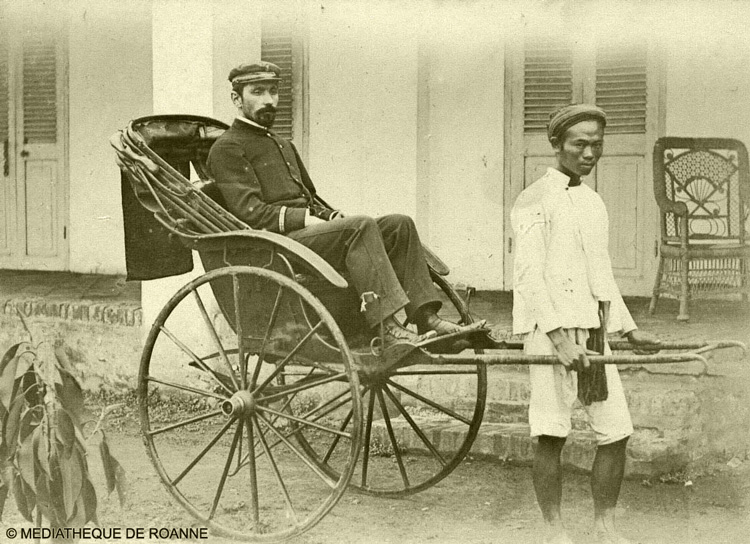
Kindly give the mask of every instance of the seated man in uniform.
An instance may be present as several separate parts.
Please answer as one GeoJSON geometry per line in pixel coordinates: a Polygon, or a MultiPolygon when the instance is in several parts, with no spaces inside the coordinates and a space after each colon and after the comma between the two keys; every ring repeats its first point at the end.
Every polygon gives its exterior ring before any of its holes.
{"type": "Polygon", "coordinates": [[[284,234],[313,250],[338,270],[346,271],[358,294],[374,293],[378,302],[363,304],[367,323],[375,330],[382,322],[386,347],[401,340],[416,344],[429,338],[484,326],[484,322],[462,326],[440,318],[437,313],[441,305],[426,264],[417,230],[411,218],[401,215],[389,215],[373,219],[363,215],[349,216],[316,204],[314,186],[293,144],[270,130],[274,122],[279,95],[280,68],[272,63],[261,62],[237,66],[229,74],[232,89],[231,98],[239,113],[230,129],[217,139],[209,154],[208,167],[231,212],[253,228],[284,234]],[[403,307],[410,322],[417,324],[417,333],[400,325],[393,315],[403,307]]]}

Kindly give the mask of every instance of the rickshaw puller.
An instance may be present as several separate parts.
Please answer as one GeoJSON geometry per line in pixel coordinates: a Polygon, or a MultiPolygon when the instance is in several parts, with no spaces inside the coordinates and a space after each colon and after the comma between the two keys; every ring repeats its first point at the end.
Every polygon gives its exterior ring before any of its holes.
{"type": "Polygon", "coordinates": [[[591,333],[597,336],[602,354],[610,354],[606,339],[606,333],[623,333],[632,344],[654,345],[660,342],[654,335],[639,331],[622,299],[614,278],[608,250],[608,217],[602,198],[580,179],[593,171],[603,151],[606,116],[604,111],[594,105],[574,104],[551,113],[547,137],[555,153],[556,165],[519,195],[510,214],[515,238],[513,332],[525,337],[524,353],[536,355],[557,355],[561,365],[531,367],[529,417],[531,435],[538,438],[534,461],[533,478],[535,493],[547,527],[547,542],[551,544],[573,544],[563,526],[561,516],[562,477],[561,452],[571,428],[572,408],[577,397],[581,400],[597,440],[597,448],[591,474],[595,530],[600,543],[625,544],[629,542],[615,531],[615,510],[625,469],[627,442],[633,428],[618,370],[614,365],[591,367],[587,357],[587,342],[591,333]]]}

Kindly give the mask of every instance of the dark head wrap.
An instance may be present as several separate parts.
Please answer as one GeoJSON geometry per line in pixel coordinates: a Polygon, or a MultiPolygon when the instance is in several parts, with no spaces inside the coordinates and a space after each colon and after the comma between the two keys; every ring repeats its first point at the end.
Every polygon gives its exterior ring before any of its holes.
{"type": "Polygon", "coordinates": [[[602,109],[596,106],[588,104],[571,104],[560,108],[551,113],[547,131],[548,138],[551,142],[553,138],[561,138],[567,129],[580,122],[587,120],[596,120],[601,122],[603,126],[606,126],[606,114],[602,109]]]}

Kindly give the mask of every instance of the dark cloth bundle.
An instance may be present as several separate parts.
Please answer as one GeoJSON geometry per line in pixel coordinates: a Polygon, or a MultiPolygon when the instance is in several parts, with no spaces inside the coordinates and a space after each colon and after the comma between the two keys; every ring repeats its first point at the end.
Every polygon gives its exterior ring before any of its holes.
{"type": "MultiPolygon", "coordinates": [[[[582,372],[578,372],[578,398],[583,405],[587,406],[594,402],[600,402],[608,399],[608,390],[605,369],[605,365],[601,364],[592,364],[587,371],[582,372]]],[[[589,330],[589,336],[586,347],[587,349],[603,355],[605,351],[605,338],[604,327],[589,330]]]]}
{"type": "Polygon", "coordinates": [[[121,187],[127,280],[148,280],[186,273],[194,269],[191,250],[182,245],[180,241],[169,233],[154,217],[152,212],[143,207],[136,196],[127,174],[121,171],[121,187]]]}

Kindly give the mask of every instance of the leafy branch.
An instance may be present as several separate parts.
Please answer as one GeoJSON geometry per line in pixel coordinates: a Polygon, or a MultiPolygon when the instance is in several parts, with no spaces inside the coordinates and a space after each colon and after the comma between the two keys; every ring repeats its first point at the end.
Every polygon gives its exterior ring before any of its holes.
{"type": "MultiPolygon", "coordinates": [[[[102,426],[104,419],[113,407],[105,408],[97,419],[92,418],[85,407],[81,386],[74,376],[72,367],[62,352],[54,350],[48,343],[21,342],[11,347],[0,360],[0,418],[2,422],[0,449],[0,518],[9,494],[14,496],[18,510],[24,518],[39,525],[43,518],[53,527],[82,527],[91,521],[96,522],[97,498],[88,467],[86,444],[95,436],[99,435],[99,450],[104,469],[108,493],[117,490],[121,505],[124,501],[125,482],[124,470],[111,453],[102,426]],[[83,431],[93,423],[94,427],[88,435],[83,431]]],[[[24,321],[24,329],[31,335],[24,321]]]]}

